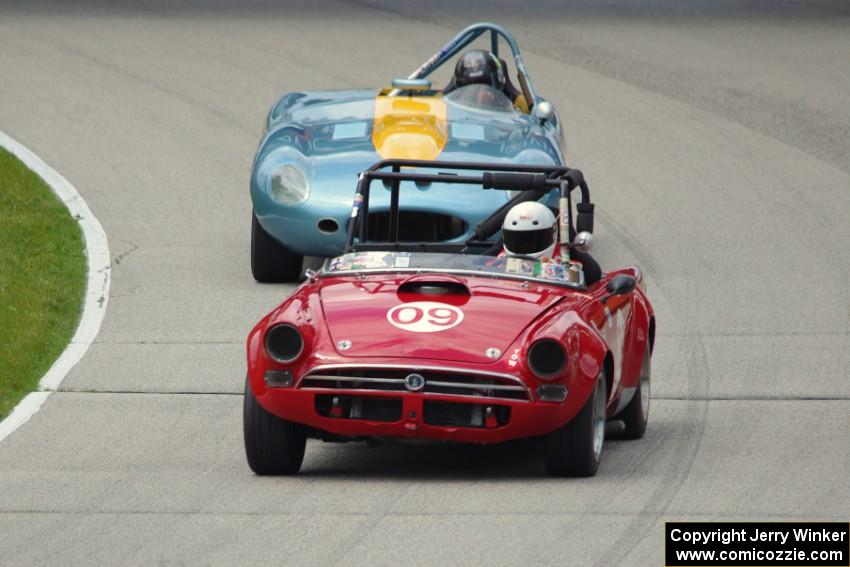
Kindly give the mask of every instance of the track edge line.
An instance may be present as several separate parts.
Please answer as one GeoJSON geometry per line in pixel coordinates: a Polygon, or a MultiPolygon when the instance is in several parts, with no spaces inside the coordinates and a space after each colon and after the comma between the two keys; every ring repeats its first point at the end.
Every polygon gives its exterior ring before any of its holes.
{"type": "Polygon", "coordinates": [[[89,208],[83,197],[71,183],[28,148],[0,129],[0,146],[16,156],[25,166],[36,174],[48,185],[78,223],[83,234],[87,267],[86,285],[80,320],[68,345],[39,381],[39,390],[26,395],[5,419],[0,422],[0,443],[29,420],[41,407],[52,392],[56,390],[71,370],[82,358],[97,335],[106,311],[109,296],[111,263],[107,237],[102,225],[89,208]]]}

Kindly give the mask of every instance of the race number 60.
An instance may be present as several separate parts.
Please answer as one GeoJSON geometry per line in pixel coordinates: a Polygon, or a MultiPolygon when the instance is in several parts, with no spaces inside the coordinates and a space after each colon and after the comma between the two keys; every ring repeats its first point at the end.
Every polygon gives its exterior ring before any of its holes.
{"type": "Polygon", "coordinates": [[[444,331],[454,327],[461,323],[464,317],[463,311],[455,306],[434,302],[411,302],[395,306],[387,312],[387,320],[394,326],[405,331],[423,333],[444,331]]]}

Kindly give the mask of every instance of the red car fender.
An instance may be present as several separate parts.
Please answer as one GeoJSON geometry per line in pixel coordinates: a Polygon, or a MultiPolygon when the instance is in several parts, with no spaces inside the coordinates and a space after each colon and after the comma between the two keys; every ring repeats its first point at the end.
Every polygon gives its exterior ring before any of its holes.
{"type": "Polygon", "coordinates": [[[289,370],[296,376],[300,375],[302,369],[316,362],[313,345],[329,339],[325,329],[321,322],[322,310],[316,286],[307,284],[299,288],[276,308],[259,322],[249,333],[247,341],[247,358],[248,378],[251,388],[261,405],[263,405],[262,398],[267,389],[263,374],[266,369],[289,370]],[[268,329],[280,323],[289,323],[298,328],[305,345],[301,355],[289,364],[282,364],[269,357],[264,346],[265,335],[268,329]]]}
{"type": "Polygon", "coordinates": [[[536,377],[527,367],[525,373],[535,381],[528,386],[552,383],[564,383],[567,387],[570,419],[578,412],[592,393],[595,381],[603,368],[608,348],[598,331],[581,318],[575,310],[556,305],[535,322],[520,338],[523,345],[521,360],[527,360],[528,350],[535,341],[546,338],[557,340],[567,349],[567,366],[562,376],[552,380],[544,380],[536,377]]]}
{"type": "MultiPolygon", "coordinates": [[[[570,353],[578,353],[570,357],[572,365],[570,369],[568,387],[571,396],[578,396],[582,401],[580,409],[592,393],[597,379],[605,366],[605,362],[608,355],[608,347],[596,329],[579,319],[570,329],[567,339],[567,345],[575,344],[577,348],[569,348],[570,353]]],[[[610,400],[611,394],[610,389],[612,376],[607,376],[608,395],[610,400]]]]}
{"type": "Polygon", "coordinates": [[[640,377],[640,372],[644,354],[648,341],[651,347],[652,334],[654,330],[654,314],[644,292],[645,285],[643,281],[643,276],[638,268],[634,267],[620,271],[636,277],[638,285],[630,298],[632,305],[630,320],[627,325],[627,331],[624,343],[624,352],[621,382],[623,388],[637,387],[640,377]]]}

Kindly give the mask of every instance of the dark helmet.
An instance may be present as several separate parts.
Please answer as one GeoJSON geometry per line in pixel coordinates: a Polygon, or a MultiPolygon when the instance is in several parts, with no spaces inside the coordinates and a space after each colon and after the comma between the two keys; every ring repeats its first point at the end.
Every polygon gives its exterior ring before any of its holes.
{"type": "Polygon", "coordinates": [[[488,51],[479,49],[467,52],[457,62],[454,75],[455,86],[460,87],[472,84],[486,84],[501,90],[505,84],[505,74],[499,59],[488,51]]]}

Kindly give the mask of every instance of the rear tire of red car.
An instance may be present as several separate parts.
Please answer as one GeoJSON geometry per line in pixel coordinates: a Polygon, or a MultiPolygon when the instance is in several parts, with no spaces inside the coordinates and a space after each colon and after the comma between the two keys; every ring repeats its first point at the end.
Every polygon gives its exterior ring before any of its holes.
{"type": "Polygon", "coordinates": [[[607,399],[606,377],[603,371],[597,379],[593,392],[579,413],[569,423],[545,437],[544,450],[546,468],[551,476],[587,477],[595,475],[599,465],[604,439],[607,399]]]}
{"type": "Polygon", "coordinates": [[[259,283],[285,283],[298,281],[301,277],[303,261],[303,256],[293,252],[278,242],[267,233],[260,224],[255,213],[252,213],[251,244],[251,267],[253,276],[259,283]]]}
{"type": "Polygon", "coordinates": [[[298,473],[302,464],[306,446],[306,433],[302,426],[282,419],[266,411],[257,401],[246,379],[243,407],[243,427],[246,455],[249,466],[257,475],[293,475],[298,473]]]}
{"type": "Polygon", "coordinates": [[[641,368],[639,382],[633,398],[622,412],[620,416],[625,425],[623,437],[627,439],[638,439],[644,436],[648,423],[650,399],[651,355],[649,344],[647,344],[641,368]]]}

